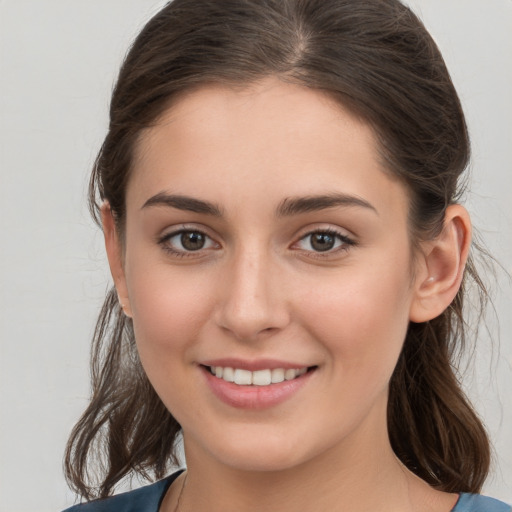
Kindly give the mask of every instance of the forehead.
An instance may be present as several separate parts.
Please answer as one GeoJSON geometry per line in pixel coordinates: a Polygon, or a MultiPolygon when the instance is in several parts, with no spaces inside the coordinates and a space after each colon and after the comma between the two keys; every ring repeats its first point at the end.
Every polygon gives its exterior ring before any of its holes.
{"type": "Polygon", "coordinates": [[[190,142],[193,138],[199,143],[209,142],[208,150],[215,141],[220,142],[223,137],[229,137],[235,144],[241,134],[252,141],[253,146],[264,146],[269,150],[272,142],[279,142],[284,148],[294,141],[307,140],[309,146],[323,140],[326,144],[325,133],[334,127],[339,132],[341,127],[345,127],[343,138],[336,141],[336,149],[340,149],[340,145],[365,145],[373,157],[377,157],[376,145],[372,130],[367,124],[358,120],[326,93],[298,85],[286,83],[272,76],[261,81],[245,86],[225,86],[218,84],[208,84],[179,95],[158,119],[155,125],[142,131],[135,149],[135,163],[144,164],[144,159],[150,155],[148,151],[164,141],[177,145],[181,142],[190,142]],[[279,139],[274,138],[279,134],[279,139]]]}
{"type": "Polygon", "coordinates": [[[244,88],[233,88],[217,85],[208,85],[182,96],[160,118],[156,125],[142,132],[137,146],[128,195],[143,202],[144,198],[164,190],[189,194],[192,186],[196,194],[210,196],[214,191],[217,196],[229,198],[245,189],[244,196],[262,191],[269,195],[274,191],[289,196],[329,192],[339,187],[339,192],[375,194],[378,187],[381,199],[390,194],[405,194],[404,188],[385,172],[380,160],[376,142],[372,129],[347,111],[324,93],[271,78],[244,88]],[[366,191],[364,184],[371,186],[366,191]]]}

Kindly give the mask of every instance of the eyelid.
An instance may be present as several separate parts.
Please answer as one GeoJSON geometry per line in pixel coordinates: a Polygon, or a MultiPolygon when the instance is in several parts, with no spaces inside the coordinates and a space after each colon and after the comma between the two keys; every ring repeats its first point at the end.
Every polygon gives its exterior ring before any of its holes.
{"type": "Polygon", "coordinates": [[[220,245],[213,236],[209,234],[207,229],[192,225],[186,225],[182,225],[169,228],[163,234],[158,236],[156,240],[157,244],[161,246],[163,250],[172,255],[180,257],[200,257],[204,255],[205,251],[211,250],[213,248],[220,248],[220,245]],[[181,250],[172,248],[168,243],[170,239],[184,233],[199,233],[207,238],[215,247],[211,247],[201,248],[194,251],[192,250],[181,250]]]}
{"type": "MultiPolygon", "coordinates": [[[[310,257],[321,258],[333,257],[348,250],[352,247],[357,246],[358,242],[355,236],[347,230],[338,227],[317,225],[301,229],[299,233],[294,237],[294,241],[289,248],[305,253],[310,257]],[[316,233],[328,234],[338,239],[341,243],[336,247],[323,251],[319,251],[304,249],[296,246],[309,236],[313,235],[316,233]]],[[[202,226],[181,224],[167,228],[162,235],[156,236],[156,241],[164,250],[172,255],[179,257],[199,257],[204,256],[206,251],[222,248],[221,244],[217,241],[215,236],[209,233],[209,229],[202,226]],[[168,244],[168,241],[174,237],[186,232],[196,232],[201,234],[206,237],[211,245],[197,250],[175,249],[168,244]]]]}
{"type": "Polygon", "coordinates": [[[350,248],[358,245],[358,242],[355,236],[340,228],[336,228],[332,226],[319,226],[313,228],[311,227],[301,232],[297,237],[295,242],[291,246],[292,250],[295,246],[308,237],[317,233],[324,234],[328,234],[333,236],[342,242],[340,246],[324,251],[317,251],[298,248],[294,249],[307,254],[316,258],[326,258],[335,256],[350,249],[350,248]]]}

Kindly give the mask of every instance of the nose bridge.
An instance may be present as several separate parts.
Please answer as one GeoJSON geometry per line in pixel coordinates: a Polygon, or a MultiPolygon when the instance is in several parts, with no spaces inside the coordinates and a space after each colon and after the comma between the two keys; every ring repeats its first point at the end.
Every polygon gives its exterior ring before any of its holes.
{"type": "Polygon", "coordinates": [[[219,323],[221,327],[230,331],[239,339],[248,340],[257,338],[261,333],[282,328],[287,322],[286,306],[279,293],[278,275],[275,258],[270,251],[261,245],[254,244],[251,246],[241,247],[235,253],[225,274],[226,282],[226,287],[219,313],[219,323]]]}

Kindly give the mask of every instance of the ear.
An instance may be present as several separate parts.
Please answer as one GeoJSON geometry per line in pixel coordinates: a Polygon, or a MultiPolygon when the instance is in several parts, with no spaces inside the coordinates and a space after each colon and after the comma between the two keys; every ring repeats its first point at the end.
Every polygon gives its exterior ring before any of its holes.
{"type": "Polygon", "coordinates": [[[132,317],[132,314],[129,300],[123,264],[123,259],[122,248],[110,205],[106,200],[101,207],[101,217],[107,255],[111,272],[117,292],[119,301],[124,312],[128,317],[132,317]]]}
{"type": "Polygon", "coordinates": [[[443,228],[439,236],[433,240],[422,242],[414,283],[415,291],[411,306],[409,318],[413,322],[425,322],[439,316],[451,303],[459,290],[471,243],[471,224],[468,212],[463,206],[457,204],[449,206],[446,210],[443,228]]]}

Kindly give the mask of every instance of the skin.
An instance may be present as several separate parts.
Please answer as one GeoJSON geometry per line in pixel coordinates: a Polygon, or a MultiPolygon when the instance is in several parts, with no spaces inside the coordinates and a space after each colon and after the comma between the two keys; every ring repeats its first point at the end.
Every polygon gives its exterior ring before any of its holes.
{"type": "MultiPolygon", "coordinates": [[[[431,320],[447,307],[458,290],[470,242],[470,224],[467,213],[459,204],[448,207],[443,231],[436,240],[424,242],[414,258],[408,227],[409,198],[406,188],[381,167],[372,130],[318,92],[270,78],[243,90],[207,85],[182,98],[154,126],[142,133],[126,195],[127,212],[124,245],[120,245],[108,204],[103,207],[104,232],[111,269],[125,314],[132,317],[141,361],[154,388],[183,428],[188,474],[179,511],[368,511],[450,511],[458,496],[434,490],[403,467],[392,452],[387,435],[386,416],[388,384],[400,352],[409,322],[431,320]],[[259,410],[240,409],[223,403],[209,390],[199,363],[226,356],[252,361],[266,357],[316,368],[304,386],[282,404],[259,410]],[[334,207],[278,215],[284,200],[335,194],[352,199],[334,207]],[[162,194],[185,196],[215,204],[221,215],[185,210],[157,202],[162,194]],[[186,252],[175,233],[184,229],[204,232],[207,241],[203,249],[186,252]],[[321,253],[311,245],[311,231],[334,233],[335,248],[321,253]]],[[[180,480],[167,493],[161,511],[174,511],[182,484],[180,480]]]]}

